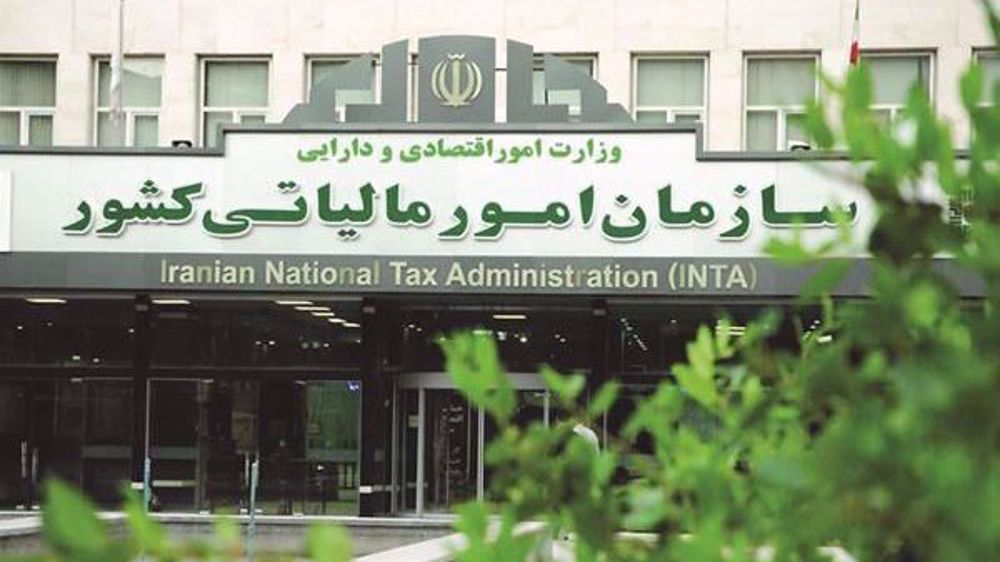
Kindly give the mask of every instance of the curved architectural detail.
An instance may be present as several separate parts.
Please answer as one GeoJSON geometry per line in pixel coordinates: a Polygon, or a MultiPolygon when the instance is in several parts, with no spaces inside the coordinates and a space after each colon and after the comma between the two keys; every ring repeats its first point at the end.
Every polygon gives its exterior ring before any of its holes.
{"type": "MultiPolygon", "coordinates": [[[[411,94],[418,109],[418,121],[424,123],[496,123],[496,73],[496,40],[492,37],[456,35],[420,38],[418,48],[416,91],[410,92],[407,76],[408,60],[407,41],[403,40],[384,46],[381,52],[381,102],[373,104],[348,104],[344,110],[345,121],[359,123],[405,123],[411,94]]],[[[529,44],[507,40],[506,121],[510,123],[565,123],[571,121],[569,107],[564,104],[534,104],[533,97],[534,52],[529,44]]],[[[369,88],[374,82],[374,56],[364,55],[333,72],[313,87],[308,103],[298,104],[281,122],[287,128],[300,128],[337,122],[336,97],[338,91],[369,88]]],[[[581,102],[579,114],[572,120],[585,123],[632,123],[631,117],[622,105],[607,103],[607,90],[594,79],[556,56],[546,55],[543,62],[544,82],[548,90],[578,91],[581,102]]]]}
{"type": "Polygon", "coordinates": [[[297,104],[286,116],[282,122],[284,125],[295,126],[330,123],[338,121],[336,110],[336,95],[339,90],[356,90],[370,88],[374,78],[374,57],[366,54],[353,61],[333,70],[330,75],[315,84],[311,91],[308,103],[297,104]]]}

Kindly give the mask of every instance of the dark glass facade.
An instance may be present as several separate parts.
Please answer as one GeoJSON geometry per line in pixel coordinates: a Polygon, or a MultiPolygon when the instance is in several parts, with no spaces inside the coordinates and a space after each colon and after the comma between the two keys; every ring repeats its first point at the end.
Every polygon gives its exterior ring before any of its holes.
{"type": "Polygon", "coordinates": [[[76,484],[104,506],[119,505],[123,487],[143,481],[146,454],[150,460],[153,509],[234,513],[247,510],[250,462],[260,460],[259,510],[267,514],[356,514],[358,505],[361,397],[360,364],[361,335],[359,301],[280,301],[269,299],[154,298],[138,295],[111,297],[0,297],[0,509],[31,510],[39,505],[42,480],[53,475],[76,484]]]}
{"type": "MultiPolygon", "coordinates": [[[[57,295],[0,297],[0,509],[32,510],[39,504],[41,481],[54,475],[79,485],[103,506],[117,505],[124,486],[141,486],[148,456],[153,510],[240,513],[248,510],[251,464],[260,461],[258,509],[272,515],[423,513],[437,511],[489,492],[490,472],[483,464],[483,446],[495,432],[493,424],[449,387],[437,339],[456,330],[477,330],[494,335],[505,367],[518,378],[518,423],[549,422],[561,416],[534,375],[541,364],[587,375],[590,389],[613,377],[624,383],[623,395],[597,430],[600,435],[616,435],[639,400],[665,379],[700,325],[716,326],[721,318],[729,318],[735,335],[746,322],[776,304],[710,303],[471,297],[445,301],[431,298],[325,299],[313,297],[249,297],[125,295],[57,295]]],[[[797,346],[796,326],[810,326],[819,313],[783,306],[785,317],[775,337],[781,345],[797,346]]]]}

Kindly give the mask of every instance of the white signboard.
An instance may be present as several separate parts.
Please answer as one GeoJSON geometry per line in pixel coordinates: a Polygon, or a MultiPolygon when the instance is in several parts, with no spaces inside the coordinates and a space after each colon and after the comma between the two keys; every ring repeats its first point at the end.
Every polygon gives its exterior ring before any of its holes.
{"type": "Polygon", "coordinates": [[[11,172],[4,170],[0,170],[0,252],[8,252],[11,250],[12,214],[12,191],[11,172]]]}
{"type": "Polygon", "coordinates": [[[483,133],[293,133],[277,131],[228,134],[225,156],[0,154],[0,167],[12,169],[20,193],[13,206],[14,251],[53,252],[411,256],[756,257],[767,239],[787,235],[800,225],[808,242],[819,243],[837,235],[837,220],[846,220],[860,240],[872,226],[873,212],[866,195],[817,165],[792,161],[696,160],[693,132],[483,133]]]}

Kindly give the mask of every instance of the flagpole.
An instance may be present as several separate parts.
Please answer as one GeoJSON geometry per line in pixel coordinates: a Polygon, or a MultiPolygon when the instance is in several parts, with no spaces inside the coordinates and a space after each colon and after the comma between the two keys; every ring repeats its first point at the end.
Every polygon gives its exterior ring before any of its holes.
{"type": "Polygon", "coordinates": [[[112,120],[116,122],[122,117],[122,95],[123,61],[124,25],[124,0],[118,0],[116,35],[116,41],[113,53],[111,59],[111,72],[109,92],[110,96],[110,115],[112,120]]]}
{"type": "Polygon", "coordinates": [[[849,61],[850,65],[857,65],[860,57],[859,37],[860,31],[860,0],[856,0],[855,5],[852,34],[852,40],[850,50],[849,61]]]}

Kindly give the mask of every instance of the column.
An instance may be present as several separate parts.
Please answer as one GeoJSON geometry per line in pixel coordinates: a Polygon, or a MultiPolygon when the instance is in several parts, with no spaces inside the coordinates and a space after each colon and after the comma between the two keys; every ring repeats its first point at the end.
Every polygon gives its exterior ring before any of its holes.
{"type": "Polygon", "coordinates": [[[608,353],[608,309],[606,301],[602,299],[591,302],[590,363],[590,375],[587,381],[588,393],[596,392],[608,379],[607,357],[608,353]]]}
{"type": "Polygon", "coordinates": [[[363,346],[361,366],[362,393],[359,495],[359,516],[371,516],[386,513],[389,508],[391,468],[390,448],[391,430],[391,387],[388,383],[383,367],[389,330],[385,315],[380,303],[372,299],[365,299],[362,303],[362,316],[361,325],[363,346]]]}
{"type": "Polygon", "coordinates": [[[133,417],[131,474],[132,482],[141,484],[144,480],[144,469],[147,441],[147,431],[146,424],[148,401],[148,379],[151,351],[150,317],[151,311],[149,295],[140,294],[135,297],[134,306],[134,344],[133,367],[133,417]]]}

